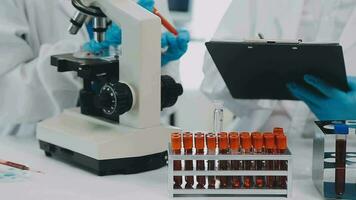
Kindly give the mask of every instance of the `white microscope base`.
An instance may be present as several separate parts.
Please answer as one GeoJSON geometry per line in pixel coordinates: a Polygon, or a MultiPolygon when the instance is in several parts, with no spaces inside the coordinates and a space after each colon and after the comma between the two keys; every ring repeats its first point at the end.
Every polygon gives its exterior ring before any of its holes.
{"type": "Polygon", "coordinates": [[[59,157],[74,163],[99,175],[104,175],[122,173],[135,173],[155,169],[161,167],[166,164],[166,155],[167,145],[169,141],[170,133],[178,131],[178,128],[160,126],[142,129],[131,128],[120,124],[115,124],[93,117],[81,114],[78,108],[66,110],[58,116],[39,123],[37,127],[37,138],[39,139],[41,148],[46,152],[46,155],[59,157]]]}

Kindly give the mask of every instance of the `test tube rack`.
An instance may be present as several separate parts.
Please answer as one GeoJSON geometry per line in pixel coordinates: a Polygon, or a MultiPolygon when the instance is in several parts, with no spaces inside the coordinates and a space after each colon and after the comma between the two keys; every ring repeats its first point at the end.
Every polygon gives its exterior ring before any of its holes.
{"type": "Polygon", "coordinates": [[[206,155],[206,148],[204,155],[195,155],[195,151],[194,149],[192,155],[177,154],[173,154],[170,142],[169,144],[168,153],[168,189],[170,197],[189,196],[239,196],[272,197],[283,197],[290,198],[292,194],[292,171],[293,167],[292,162],[292,155],[289,149],[286,150],[284,154],[224,154],[206,155]],[[213,189],[176,189],[173,187],[174,183],[174,176],[225,176],[287,176],[287,188],[283,189],[257,188],[246,189],[242,187],[238,188],[221,189],[217,188],[213,189]],[[265,161],[270,160],[274,160],[287,161],[288,166],[286,171],[278,170],[219,170],[217,169],[212,171],[206,170],[196,170],[195,165],[195,160],[213,160],[217,161],[222,160],[229,160],[227,161],[236,160],[261,160],[265,161]],[[185,160],[193,160],[194,166],[193,170],[187,171],[182,170],[178,171],[173,170],[173,161],[180,160],[183,164],[185,160]]]}

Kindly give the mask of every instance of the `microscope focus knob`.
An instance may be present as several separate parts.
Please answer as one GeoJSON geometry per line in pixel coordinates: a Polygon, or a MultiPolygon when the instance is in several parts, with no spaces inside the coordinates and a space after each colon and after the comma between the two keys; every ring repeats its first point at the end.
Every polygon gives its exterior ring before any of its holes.
{"type": "Polygon", "coordinates": [[[179,96],[181,96],[183,93],[183,89],[182,85],[176,82],[172,77],[165,75],[163,76],[161,76],[161,109],[173,106],[177,101],[179,96]]]}
{"type": "Polygon", "coordinates": [[[112,81],[107,83],[101,88],[99,95],[99,106],[104,114],[111,116],[116,115],[121,115],[130,110],[133,106],[133,94],[130,87],[127,84],[116,81],[112,81]]]}

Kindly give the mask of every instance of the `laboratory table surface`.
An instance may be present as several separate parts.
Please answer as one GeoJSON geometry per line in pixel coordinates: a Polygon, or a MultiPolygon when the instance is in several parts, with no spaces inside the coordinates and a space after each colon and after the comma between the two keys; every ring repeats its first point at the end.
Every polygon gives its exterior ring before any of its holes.
{"type": "MultiPolygon", "coordinates": [[[[0,199],[13,200],[27,200],[31,199],[40,200],[83,200],[98,199],[102,200],[111,199],[153,199],[157,200],[164,199],[169,199],[167,191],[167,167],[152,171],[133,175],[116,175],[100,177],[58,160],[46,157],[39,147],[38,143],[34,137],[30,137],[0,136],[0,158],[3,159],[24,163],[34,169],[43,171],[45,174],[32,173],[25,179],[17,181],[8,182],[0,180],[0,199]]],[[[312,139],[294,139],[290,138],[289,142],[293,157],[293,199],[322,199],[321,195],[317,191],[313,184],[311,176],[312,156],[312,139]]],[[[206,197],[177,197],[174,199],[207,199],[206,197]]],[[[211,197],[209,199],[221,199],[216,197],[211,197]]],[[[277,198],[261,198],[264,199],[279,199],[277,198]]],[[[224,197],[230,199],[237,197],[224,197]]],[[[258,199],[256,197],[245,199],[258,199]]]]}

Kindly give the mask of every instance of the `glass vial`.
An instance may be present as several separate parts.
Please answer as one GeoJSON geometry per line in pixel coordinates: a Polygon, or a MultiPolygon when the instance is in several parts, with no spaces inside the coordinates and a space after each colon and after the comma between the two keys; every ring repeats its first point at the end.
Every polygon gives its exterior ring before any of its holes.
{"type": "MultiPolygon", "coordinates": [[[[251,154],[252,145],[251,141],[251,137],[249,133],[245,132],[240,134],[241,143],[242,147],[242,153],[245,154],[251,154]]],[[[244,176],[243,181],[243,186],[248,189],[252,187],[253,183],[252,177],[250,176],[244,176]]],[[[242,160],[243,170],[251,170],[252,165],[250,160],[242,160]]]]}
{"type": "MultiPolygon", "coordinates": [[[[179,133],[172,133],[171,135],[172,153],[176,155],[180,155],[181,153],[181,146],[182,148],[181,142],[182,144],[181,138],[181,134],[179,133]]],[[[182,181],[182,176],[174,176],[173,179],[174,179],[174,183],[173,187],[176,189],[181,189],[182,181]]],[[[180,160],[174,160],[173,163],[173,169],[174,171],[178,171],[182,170],[182,164],[180,160]]]]}
{"type": "MultiPolygon", "coordinates": [[[[263,137],[261,133],[259,132],[253,132],[252,135],[252,141],[254,152],[254,154],[263,154],[263,137]]],[[[256,176],[255,179],[255,186],[258,188],[263,188],[265,184],[265,178],[262,176],[256,176]]],[[[254,163],[254,170],[259,171],[263,170],[263,161],[261,160],[255,160],[254,163]]]]}
{"type": "MultiPolygon", "coordinates": [[[[236,155],[240,153],[240,138],[237,132],[230,132],[229,135],[230,152],[232,155],[236,155]]],[[[232,188],[241,188],[241,176],[235,176],[231,177],[231,184],[232,188]]],[[[231,170],[240,170],[241,168],[240,160],[231,160],[231,170]]]]}
{"type": "MultiPolygon", "coordinates": [[[[183,135],[183,141],[184,151],[185,155],[192,155],[193,141],[193,137],[192,133],[188,132],[185,132],[183,135]]],[[[194,181],[194,177],[192,176],[185,176],[186,186],[185,184],[185,189],[193,189],[194,181]]],[[[193,161],[191,160],[185,160],[184,170],[189,171],[193,170],[193,161]]]]}
{"type": "MultiPolygon", "coordinates": [[[[222,132],[218,134],[218,140],[219,154],[224,155],[228,154],[228,136],[226,132],[222,132]]],[[[228,177],[226,176],[221,176],[219,177],[220,183],[220,188],[224,189],[228,187],[228,177]]],[[[221,170],[228,170],[228,161],[226,160],[219,160],[218,163],[218,169],[221,170]]]]}
{"type": "MultiPolygon", "coordinates": [[[[200,132],[199,132],[194,135],[195,143],[196,155],[204,155],[204,145],[205,143],[204,138],[204,134],[200,132]]],[[[196,188],[199,189],[205,189],[206,179],[206,177],[204,176],[196,176],[196,180],[197,184],[196,188]]],[[[205,161],[203,160],[196,160],[196,170],[199,170],[204,171],[205,169],[205,161]]]]}
{"type": "MultiPolygon", "coordinates": [[[[264,133],[263,138],[264,136],[265,149],[265,153],[269,155],[271,155],[275,154],[275,137],[273,133],[264,133]]],[[[275,181],[276,177],[274,176],[267,176],[266,179],[266,187],[269,188],[274,188],[275,186],[275,181]]],[[[266,165],[266,170],[274,170],[274,163],[276,163],[272,160],[267,160],[265,161],[266,165]]]]}
{"type": "MultiPolygon", "coordinates": [[[[206,137],[206,141],[208,150],[208,155],[215,155],[216,153],[216,135],[212,133],[208,133],[206,137]]],[[[215,176],[208,176],[208,188],[211,189],[215,189],[215,187],[216,181],[215,176]]],[[[215,160],[208,160],[208,170],[215,171],[215,160]]]]}

